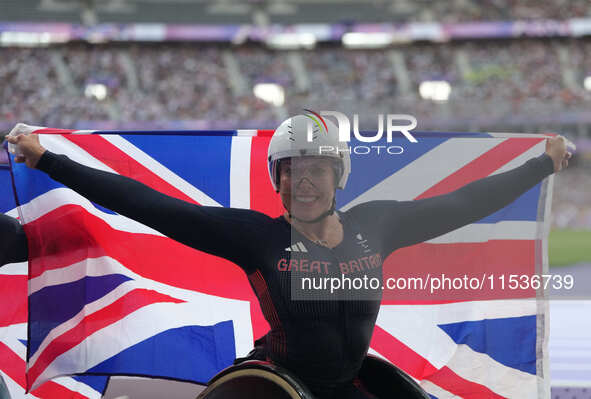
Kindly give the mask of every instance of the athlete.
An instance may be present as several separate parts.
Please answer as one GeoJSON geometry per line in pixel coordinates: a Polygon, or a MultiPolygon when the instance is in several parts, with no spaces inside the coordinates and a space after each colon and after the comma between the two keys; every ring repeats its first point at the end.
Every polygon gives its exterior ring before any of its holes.
{"type": "MultiPolygon", "coordinates": [[[[9,137],[7,141],[18,146],[21,154],[14,160],[40,170],[94,202],[153,228],[165,235],[193,248],[225,258],[235,263],[245,271],[271,329],[260,342],[263,357],[291,371],[305,383],[319,399],[361,399],[374,397],[355,381],[367,352],[380,304],[381,292],[373,292],[362,298],[358,292],[341,290],[333,297],[327,292],[302,292],[297,285],[302,277],[337,277],[345,273],[349,276],[382,277],[382,260],[396,249],[428,240],[478,220],[507,205],[549,175],[567,166],[571,154],[567,152],[564,138],[559,136],[547,140],[545,153],[510,171],[481,179],[448,194],[415,201],[372,201],[357,205],[345,212],[335,211],[335,191],[345,187],[350,170],[350,159],[345,151],[319,154],[319,146],[343,147],[338,140],[338,129],[330,121],[314,128],[308,142],[309,118],[305,115],[298,115],[283,122],[276,130],[269,146],[268,160],[271,183],[279,194],[286,211],[282,216],[275,218],[250,210],[194,205],[165,195],[129,178],[83,166],[62,155],[55,154],[42,147],[36,135],[9,137]]],[[[5,262],[26,260],[26,243],[17,223],[3,218],[0,229],[11,243],[5,262]]]]}

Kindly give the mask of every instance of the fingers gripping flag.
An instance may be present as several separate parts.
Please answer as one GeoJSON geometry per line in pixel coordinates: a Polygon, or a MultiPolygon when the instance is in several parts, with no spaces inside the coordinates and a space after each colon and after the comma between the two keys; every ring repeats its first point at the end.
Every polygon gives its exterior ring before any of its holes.
{"type": "MultiPolygon", "coordinates": [[[[28,385],[31,389],[54,376],[85,373],[155,376],[202,383],[251,349],[253,341],[269,330],[243,272],[230,262],[180,245],[147,227],[94,204],[39,172],[12,164],[18,202],[30,244],[29,299],[28,385]]],[[[549,392],[545,349],[544,306],[536,300],[536,291],[521,293],[519,300],[496,297],[492,294],[432,301],[384,297],[369,351],[393,361],[419,381],[434,398],[542,398],[549,392]]],[[[201,205],[249,208],[277,217],[283,209],[268,180],[266,160],[270,131],[178,132],[87,132],[92,135],[46,128],[38,132],[43,146],[89,166],[134,178],[166,194],[201,205]]],[[[385,164],[374,158],[352,157],[351,189],[338,195],[338,207],[342,210],[371,199],[416,199],[448,192],[476,179],[510,169],[543,152],[543,137],[523,135],[519,137],[490,134],[444,134],[418,134],[419,143],[405,146],[405,156],[389,157],[385,164]]],[[[387,264],[410,264],[425,272],[436,262],[438,268],[463,272],[472,264],[493,264],[501,273],[516,265],[529,272],[544,271],[544,239],[549,199],[547,182],[533,188],[508,207],[482,220],[433,240],[394,252],[385,262],[385,277],[396,269],[387,264]]]]}

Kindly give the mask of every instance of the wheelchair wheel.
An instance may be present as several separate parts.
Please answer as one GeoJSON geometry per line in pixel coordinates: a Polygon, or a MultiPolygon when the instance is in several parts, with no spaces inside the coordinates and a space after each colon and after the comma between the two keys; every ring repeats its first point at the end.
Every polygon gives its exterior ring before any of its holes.
{"type": "Polygon", "coordinates": [[[207,387],[196,399],[281,399],[313,399],[312,395],[304,385],[288,372],[280,367],[266,361],[250,360],[224,369],[210,380],[207,387]]]}
{"type": "Polygon", "coordinates": [[[359,379],[369,392],[381,399],[392,398],[419,399],[430,399],[430,397],[411,377],[394,365],[376,356],[371,355],[367,355],[363,363],[359,373],[359,379]]]}

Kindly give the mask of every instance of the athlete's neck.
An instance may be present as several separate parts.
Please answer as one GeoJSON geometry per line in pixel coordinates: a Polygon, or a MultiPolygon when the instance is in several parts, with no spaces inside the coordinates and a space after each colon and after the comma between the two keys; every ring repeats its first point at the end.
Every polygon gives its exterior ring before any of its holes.
{"type": "Polygon", "coordinates": [[[332,248],[338,245],[343,240],[343,230],[341,222],[336,212],[315,223],[307,223],[299,221],[295,218],[291,218],[287,211],[283,216],[291,225],[295,229],[310,240],[318,244],[332,248]]]}

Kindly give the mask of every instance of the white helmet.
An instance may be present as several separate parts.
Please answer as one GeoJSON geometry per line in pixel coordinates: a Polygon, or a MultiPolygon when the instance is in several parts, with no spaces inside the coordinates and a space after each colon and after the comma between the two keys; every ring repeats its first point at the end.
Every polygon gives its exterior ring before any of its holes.
{"type": "Polygon", "coordinates": [[[275,131],[268,148],[268,171],[274,189],[278,192],[278,164],[281,159],[305,156],[326,156],[337,160],[337,188],[344,189],[351,169],[351,164],[349,150],[345,142],[339,142],[339,132],[337,126],[330,121],[323,118],[317,114],[312,115],[298,115],[285,120],[275,131]]]}

